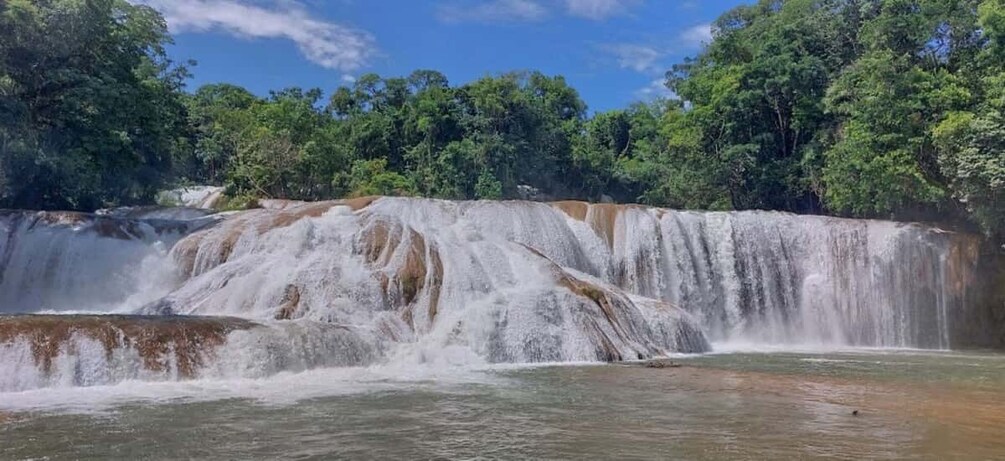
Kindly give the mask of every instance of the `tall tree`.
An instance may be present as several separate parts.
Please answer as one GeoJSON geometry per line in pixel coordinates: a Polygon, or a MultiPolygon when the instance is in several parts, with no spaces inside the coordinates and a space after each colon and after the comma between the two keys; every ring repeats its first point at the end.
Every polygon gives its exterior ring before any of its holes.
{"type": "Polygon", "coordinates": [[[141,203],[150,200],[170,172],[173,161],[190,149],[185,113],[180,90],[187,74],[184,68],[175,66],[166,58],[163,47],[170,39],[163,19],[154,10],[119,0],[13,0],[0,4],[0,136],[0,179],[0,206],[87,209],[120,203],[141,203]]]}

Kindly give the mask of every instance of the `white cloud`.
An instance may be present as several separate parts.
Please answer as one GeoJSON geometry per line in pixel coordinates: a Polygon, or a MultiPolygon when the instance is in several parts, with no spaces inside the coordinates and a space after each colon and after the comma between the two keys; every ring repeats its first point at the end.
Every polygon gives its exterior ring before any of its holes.
{"type": "Polygon", "coordinates": [[[632,7],[642,2],[640,0],[564,0],[567,12],[572,15],[594,20],[601,20],[613,16],[624,14],[632,7]]]}
{"type": "Polygon", "coordinates": [[[599,46],[601,50],[611,55],[616,59],[619,66],[624,69],[629,69],[639,72],[650,72],[658,69],[658,60],[663,57],[663,53],[649,46],[633,44],[608,44],[599,46]]]}
{"type": "Polygon", "coordinates": [[[683,43],[692,48],[699,48],[707,44],[711,43],[713,38],[711,24],[700,24],[690,28],[681,33],[680,38],[683,43]]]}
{"type": "Polygon", "coordinates": [[[438,14],[439,19],[444,22],[500,22],[523,21],[538,21],[544,19],[547,15],[547,10],[536,1],[532,0],[494,0],[475,4],[470,2],[445,4],[439,7],[438,14]]]}
{"type": "Polygon", "coordinates": [[[667,87],[663,78],[659,78],[652,81],[646,86],[636,91],[636,96],[641,99],[645,100],[668,99],[678,99],[678,96],[672,90],[667,87]]]}
{"type": "Polygon", "coordinates": [[[173,32],[221,32],[244,38],[279,38],[293,41],[307,59],[323,67],[345,71],[353,71],[365,66],[377,52],[374,38],[369,33],[347,26],[312,17],[302,4],[294,0],[276,0],[272,8],[244,0],[132,0],[133,2],[150,6],[161,12],[173,32]]]}

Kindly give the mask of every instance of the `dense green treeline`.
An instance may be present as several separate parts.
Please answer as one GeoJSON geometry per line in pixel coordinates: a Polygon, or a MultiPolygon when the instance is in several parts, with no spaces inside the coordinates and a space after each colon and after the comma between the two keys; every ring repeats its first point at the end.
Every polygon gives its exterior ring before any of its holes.
{"type": "Polygon", "coordinates": [[[659,206],[729,210],[754,208],[902,219],[932,219],[968,222],[1001,239],[1005,223],[1005,0],[765,0],[728,11],[713,25],[714,39],[699,55],[669,70],[666,83],[678,98],[588,116],[586,104],[564,79],[531,72],[504,74],[453,87],[439,72],[422,70],[400,79],[369,75],[329,92],[291,88],[260,97],[234,85],[218,84],[183,93],[187,70],[168,61],[162,46],[170,40],[162,18],[152,10],[117,0],[11,0],[0,6],[0,207],[85,209],[118,204],[148,203],[158,189],[185,182],[226,184],[232,196],[312,199],[375,194],[417,195],[450,198],[513,198],[530,196],[640,202],[659,206]]]}
{"type": "Polygon", "coordinates": [[[584,131],[585,105],[560,76],[554,78],[535,73],[486,78],[461,87],[450,87],[443,75],[432,71],[418,71],[406,78],[383,79],[371,74],[360,77],[352,87],[341,87],[326,99],[320,90],[287,89],[260,100],[239,87],[216,84],[199,88],[191,98],[188,106],[197,141],[188,169],[197,180],[226,182],[235,193],[302,199],[321,199],[336,196],[376,194],[403,194],[455,198],[498,198],[515,196],[519,185],[534,185],[559,195],[583,196],[586,192],[576,177],[585,173],[576,159],[576,138],[584,131]]]}
{"type": "Polygon", "coordinates": [[[765,0],[727,12],[714,24],[715,40],[699,57],[676,67],[667,75],[671,86],[688,107],[667,126],[682,143],[671,148],[671,162],[701,181],[732,207],[823,211],[854,216],[937,219],[972,219],[993,234],[1005,228],[1005,147],[1001,122],[1002,97],[1005,4],[1000,0],[765,0]]]}
{"type": "Polygon", "coordinates": [[[163,18],[149,8],[133,7],[121,0],[10,0],[0,3],[0,207],[92,209],[115,203],[137,203],[152,196],[171,172],[174,157],[184,154],[190,139],[182,90],[186,74],[183,68],[172,66],[165,56],[163,45],[169,39],[163,18]]]}

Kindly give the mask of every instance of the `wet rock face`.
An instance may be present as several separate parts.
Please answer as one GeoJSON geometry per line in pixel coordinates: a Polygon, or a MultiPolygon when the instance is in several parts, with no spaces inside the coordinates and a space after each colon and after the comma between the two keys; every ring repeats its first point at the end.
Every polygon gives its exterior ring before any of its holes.
{"type": "Polygon", "coordinates": [[[962,287],[968,287],[970,283],[976,283],[977,289],[959,289],[957,296],[969,296],[966,309],[953,313],[954,328],[953,332],[954,344],[962,348],[990,348],[1005,349],[1005,253],[992,245],[972,239],[963,247],[966,251],[956,252],[954,262],[956,266],[953,280],[962,287]],[[975,266],[970,263],[976,261],[975,266]]]}
{"type": "Polygon", "coordinates": [[[426,301],[424,323],[420,328],[428,329],[436,318],[444,274],[442,261],[438,250],[435,246],[427,245],[425,238],[413,229],[407,228],[399,223],[378,219],[361,229],[353,253],[360,254],[379,281],[386,304],[399,313],[403,321],[414,330],[416,327],[414,310],[420,298],[426,301]]]}
{"type": "Polygon", "coordinates": [[[184,379],[193,377],[226,341],[227,335],[234,331],[252,329],[257,325],[247,320],[230,318],[161,316],[155,317],[125,316],[41,315],[0,316],[0,356],[10,365],[33,365],[37,374],[45,378],[52,377],[66,361],[102,360],[108,362],[128,360],[124,356],[135,358],[136,373],[184,379]]]}
{"type": "MultiPolygon", "coordinates": [[[[393,342],[434,342],[444,348],[463,346],[490,362],[517,362],[634,359],[678,351],[699,352],[709,347],[695,321],[672,305],[637,301],[588,274],[570,275],[553,258],[494,229],[479,229],[484,216],[495,215],[494,205],[481,202],[405,201],[387,198],[375,201],[307,203],[268,200],[260,209],[239,213],[219,225],[186,238],[175,247],[172,255],[190,279],[166,299],[171,312],[206,315],[232,314],[260,318],[362,325],[393,342]]],[[[536,204],[528,211],[523,203],[498,203],[510,212],[543,213],[557,229],[566,226],[566,217],[547,204],[536,204]]],[[[544,234],[519,222],[510,231],[544,234]]]]}
{"type": "Polygon", "coordinates": [[[127,380],[174,381],[201,378],[258,378],[286,371],[295,372],[321,367],[361,366],[375,362],[383,353],[382,340],[368,331],[350,326],[313,323],[288,322],[268,324],[230,317],[184,316],[55,315],[0,316],[0,392],[20,391],[47,387],[109,385],[127,380]]]}

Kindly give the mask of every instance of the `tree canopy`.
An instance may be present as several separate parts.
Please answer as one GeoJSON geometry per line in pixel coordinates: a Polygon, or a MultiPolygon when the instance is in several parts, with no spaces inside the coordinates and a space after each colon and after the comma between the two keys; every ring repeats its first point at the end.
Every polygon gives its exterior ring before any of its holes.
{"type": "Polygon", "coordinates": [[[114,203],[138,203],[151,198],[171,170],[175,156],[189,149],[190,138],[181,89],[187,74],[183,67],[174,67],[165,55],[163,46],[170,40],[163,18],[150,8],[132,5],[122,0],[11,0],[0,4],[0,179],[0,206],[17,207],[86,209],[114,203]]]}
{"type": "Polygon", "coordinates": [[[225,184],[230,195],[314,200],[374,194],[491,199],[535,196],[644,203],[658,206],[723,210],[766,209],[860,217],[947,220],[970,223],[1001,239],[1005,224],[1005,0],[763,0],[727,11],[713,24],[713,39],[698,55],[668,70],[665,82],[677,97],[589,115],[582,97],[561,77],[532,72],[505,73],[454,86],[437,70],[418,70],[405,77],[360,76],[353,84],[329,89],[286,88],[261,96],[225,82],[186,91],[187,69],[166,58],[163,46],[171,41],[163,20],[154,10],[119,0],[9,0],[0,7],[0,207],[84,209],[149,202],[158,188],[186,182],[225,184]]]}

